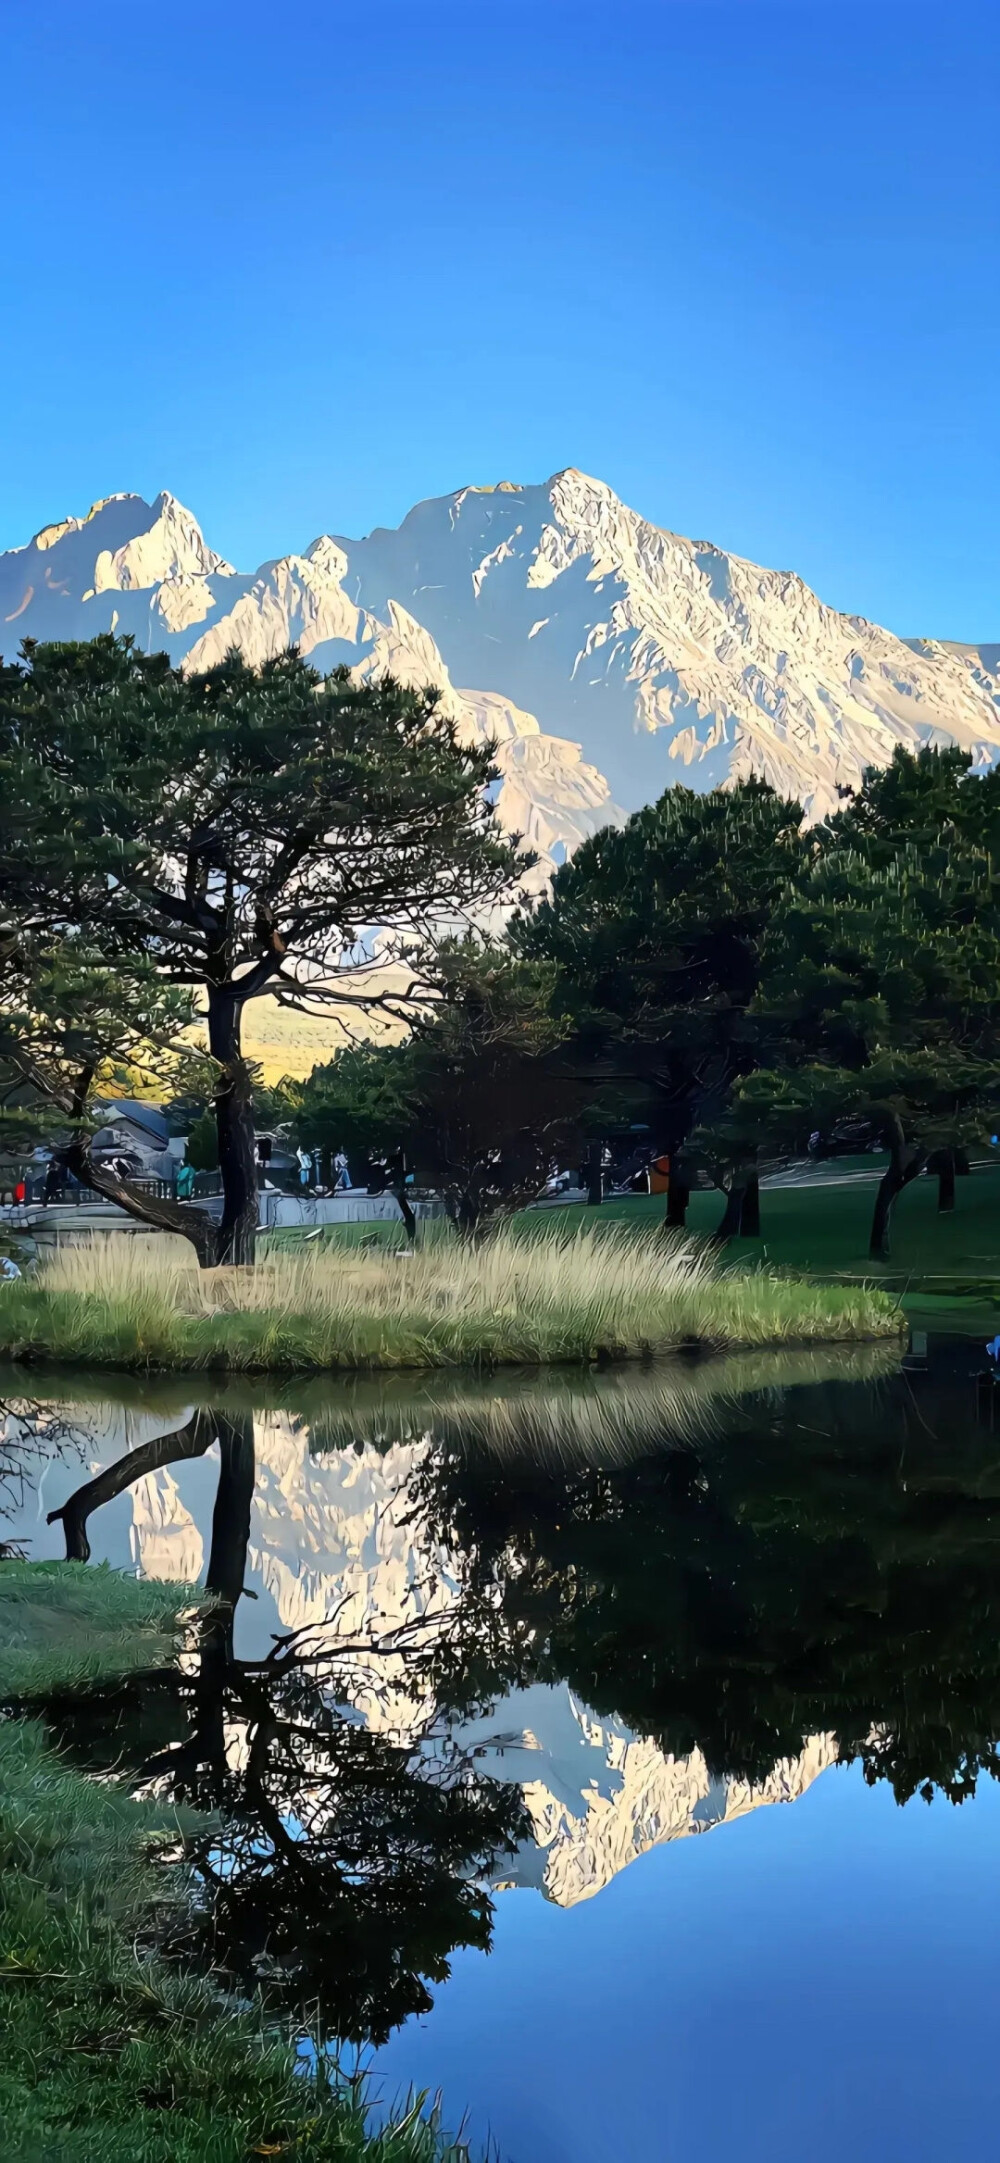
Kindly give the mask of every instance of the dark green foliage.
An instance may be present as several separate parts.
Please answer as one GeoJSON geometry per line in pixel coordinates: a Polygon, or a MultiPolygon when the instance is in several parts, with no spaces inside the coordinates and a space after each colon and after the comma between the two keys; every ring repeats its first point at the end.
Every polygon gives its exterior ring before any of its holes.
{"type": "MultiPolygon", "coordinates": [[[[184,1808],[208,1814],[192,1826],[187,1859],[206,1896],[175,1931],[176,1948],[254,1996],[333,2039],[381,2041],[405,2018],[430,2009],[427,1981],[443,1981],[455,1946],[490,1944],[492,1907],[478,1879],[498,1857],[511,1852],[525,1825],[518,1791],[480,1776],[458,1749],[423,1750],[345,1718],[345,1685],[352,1671],[351,1650],[310,1631],[278,1640],[266,1660],[242,1661],[233,1652],[233,1615],[245,1578],[255,1466],[252,1415],[202,1411],[175,1433],[139,1447],[77,1490],[61,1512],[69,1548],[85,1551],[91,1515],[152,1469],[219,1448],[220,1471],[205,1584],[215,1603],[201,1622],[197,1647],[181,1668],[157,1668],[136,1683],[50,1708],[63,1742],[97,1770],[111,1761],[184,1808]]],[[[388,1634],[386,1656],[418,1689],[428,1656],[420,1630],[388,1634]]],[[[379,1690],[379,1661],[361,1642],[367,1696],[379,1690]]]]}
{"type": "Polygon", "coordinates": [[[764,943],[762,983],[755,1006],[764,1065],[739,1085],[731,1117],[757,1123],[769,1138],[800,1149],[811,1127],[830,1128],[847,1114],[860,1114],[891,1154],[873,1219],[872,1251],[887,1255],[890,1211],[897,1195],[935,1152],[952,1152],[982,1140],[995,1122],[1000,1061],[1000,883],[991,859],[971,844],[942,836],[932,845],[900,848],[884,863],[848,849],[831,851],[779,899],[764,943]]]}
{"type": "Polygon", "coordinates": [[[305,1009],[330,998],[393,1007],[407,998],[390,966],[447,915],[496,900],[516,878],[516,849],[495,827],[486,792],[494,774],[489,748],[463,745],[432,692],[414,693],[389,679],[357,687],[343,669],[322,680],[292,651],[253,671],[235,653],[207,675],[184,677],[161,655],[141,656],[129,640],[102,637],[87,645],[26,647],[24,662],[0,673],[0,923],[76,931],[111,963],[151,965],[165,984],[190,987],[206,1002],[225,1202],[215,1258],[242,1261],[252,1256],[256,1214],[251,1076],[241,1051],[241,1018],[247,999],[268,994],[305,1009]],[[366,942],[374,925],[384,936],[376,957],[366,942]]]}
{"type": "Polygon", "coordinates": [[[397,1176],[404,1161],[420,1183],[442,1193],[456,1227],[468,1234],[536,1196],[552,1159],[576,1140],[574,1116],[582,1091],[560,1054],[569,1032],[567,1020],[554,1012],[555,970],[550,963],[521,958],[504,945],[470,937],[441,944],[427,978],[431,1002],[415,1016],[410,1038],[403,1044],[350,1048],[313,1074],[301,1091],[295,1130],[310,1146],[343,1147],[350,1157],[385,1156],[397,1176]]]}
{"type": "Polygon", "coordinates": [[[144,1693],[97,1701],[86,1739],[82,1721],[73,1728],[94,1763],[111,1748],[143,1777],[152,1768],[174,1801],[220,1814],[227,1830],[189,1842],[189,1863],[201,1882],[206,1903],[185,1925],[185,1950],[250,1994],[262,1988],[269,2007],[310,2021],[330,2038],[380,2043],[405,2019],[431,2010],[430,1984],[447,1980],[452,1954],[459,1945],[490,1949],[493,1906],[479,1878],[511,1850],[525,1827],[519,1792],[481,1776],[445,1748],[436,1762],[349,1719],[336,1701],[344,1670],[329,1659],[318,1674],[298,1661],[294,1647],[270,1669],[245,1665],[207,1641],[198,1672],[151,1681],[144,1693]],[[233,1721],[246,1736],[247,1755],[238,1765],[224,1745],[233,1721]]]}
{"type": "Polygon", "coordinates": [[[971,1380],[939,1390],[933,1377],[899,1376],[876,1383],[776,1390],[717,1413],[713,1438],[650,1454],[624,1467],[440,1443],[417,1476],[418,1497],[436,1536],[467,1558],[459,1620],[441,1654],[438,1696],[473,1703],[502,1684],[567,1681],[579,1701],[679,1756],[700,1748],[714,1776],[762,1780],[816,1735],[835,1735],[842,1760],[860,1759],[869,1780],[888,1779],[898,1800],[936,1788],[959,1803],[982,1775],[999,1776],[1000,1462],[976,1425],[971,1380]]]}
{"type": "Polygon", "coordinates": [[[755,1038],[749,1011],[760,977],[760,942],[778,897],[802,867],[801,809],[756,780],[703,795],[675,787],[619,830],[607,828],[585,844],[555,878],[551,896],[513,930],[519,951],[550,961],[558,970],[556,1001],[574,1023],[577,1065],[591,1079],[596,1125],[603,1101],[607,1126],[619,1124],[623,1111],[650,1124],[657,1146],[678,1153],[696,1126],[719,1120],[734,1080],[755,1065],[755,1038]]]}
{"type": "Polygon", "coordinates": [[[675,789],[619,832],[601,832],[557,875],[551,897],[513,931],[519,950],[551,959],[558,969],[556,1002],[573,1021],[572,1061],[593,1080],[595,1118],[615,1085],[675,1159],[701,1162],[728,1191],[722,1235],[758,1232],[757,1164],[760,1150],[803,1150],[810,1134],[855,1116],[890,1150],[890,1165],[872,1223],[872,1252],[886,1255],[891,1203],[932,1156],[942,1178],[942,1206],[950,1206],[956,1155],[995,1126],[1000,1095],[1000,891],[992,851],[1000,840],[1000,777],[973,774],[963,752],[900,752],[817,834],[801,828],[799,810],[754,781],[701,797],[675,789]]]}
{"type": "Polygon", "coordinates": [[[420,2115],[369,2139],[360,2099],[305,2077],[289,2038],[263,2022],[259,2005],[226,2003],[213,1984],[190,1978],[143,1946],[153,1924],[163,1926],[181,1891],[151,1857],[176,1843],[182,1820],[170,1802],[140,1805],[112,1785],[87,1780],[47,1747],[41,1727],[12,1719],[0,1725],[0,1977],[0,2111],[6,2156],[35,2163],[234,2163],[255,2155],[288,2153],[306,2163],[458,2163],[465,2147],[449,2148],[420,2115]]]}
{"type": "Polygon", "coordinates": [[[345,1151],[352,1163],[383,1155],[395,1157],[412,1144],[416,1115],[410,1044],[363,1044],[344,1047],[332,1060],[315,1068],[301,1087],[294,1117],[295,1138],[311,1149],[345,1151]]]}
{"type": "Polygon", "coordinates": [[[537,1196],[553,1159],[572,1145],[577,1091],[561,1056],[568,1025],[553,1010],[556,972],[550,963],[515,956],[508,948],[470,939],[441,948],[435,971],[436,1007],[415,1030],[410,1051],[410,1073],[415,1112],[412,1149],[423,1178],[443,1193],[455,1227],[467,1235],[537,1196]]]}
{"type": "Polygon", "coordinates": [[[742,1019],[758,983],[758,945],[778,893],[799,868],[801,808],[779,798],[763,783],[753,781],[703,795],[675,787],[619,829],[607,828],[582,845],[570,863],[557,871],[550,897],[516,927],[520,949],[555,964],[560,972],[558,997],[579,1024],[602,1035],[655,1039],[676,1057],[680,1087],[687,1069],[693,1096],[711,1086],[701,1072],[706,1062],[739,1063],[742,1019]]]}
{"type": "Polygon", "coordinates": [[[11,925],[4,957],[0,1014],[0,1123],[12,1138],[67,1138],[75,1129],[84,1130],[97,1084],[107,1093],[131,1097],[175,1080],[185,1063],[182,1040],[195,1018],[191,994],[162,980],[153,961],[140,954],[111,964],[97,944],[69,931],[42,934],[11,925]]]}
{"type": "Polygon", "coordinates": [[[970,755],[955,746],[940,748],[925,747],[916,754],[899,746],[887,768],[869,768],[859,789],[846,799],[842,810],[826,821],[817,835],[822,848],[859,850],[871,863],[886,864],[899,848],[934,846],[944,837],[951,842],[992,853],[1000,843],[1000,767],[974,772],[970,755]]]}
{"type": "Polygon", "coordinates": [[[219,1164],[218,1139],[216,1122],[211,1112],[206,1110],[195,1121],[191,1128],[187,1141],[185,1160],[196,1171],[217,1171],[219,1164]]]}

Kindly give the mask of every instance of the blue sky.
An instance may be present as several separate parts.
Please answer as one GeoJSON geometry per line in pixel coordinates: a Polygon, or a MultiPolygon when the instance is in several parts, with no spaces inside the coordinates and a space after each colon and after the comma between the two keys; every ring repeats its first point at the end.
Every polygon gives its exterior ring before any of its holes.
{"type": "Polygon", "coordinates": [[[169,9],[50,0],[45,9],[0,9],[4,202],[0,245],[0,548],[116,489],[171,489],[196,511],[211,542],[245,569],[331,529],[351,534],[398,521],[412,502],[470,481],[535,480],[569,463],[596,473],[657,522],[804,575],[829,602],[909,632],[990,640],[1000,636],[997,530],[1000,170],[996,107],[1000,9],[953,0],[649,0],[366,0],[362,6],[175,0],[169,9]]]}

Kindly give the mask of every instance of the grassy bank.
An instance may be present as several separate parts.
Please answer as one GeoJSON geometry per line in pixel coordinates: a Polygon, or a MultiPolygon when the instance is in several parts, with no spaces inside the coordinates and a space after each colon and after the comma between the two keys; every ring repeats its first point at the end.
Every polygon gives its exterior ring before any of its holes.
{"type": "Polygon", "coordinates": [[[661,1354],[691,1342],[713,1348],[852,1341],[897,1335],[902,1323],[894,1300],[866,1286],[816,1287],[761,1272],[723,1271],[692,1242],[588,1227],[529,1239],[505,1233],[475,1250],[437,1239],[411,1252],[304,1250],[269,1255],[254,1272],[199,1271],[182,1249],[118,1242],[65,1251],[33,1279],[6,1286],[0,1299],[0,1352],[10,1358],[63,1361],[89,1366],[279,1372],[580,1362],[661,1354]]]}
{"type": "MultiPolygon", "coordinates": [[[[164,1663],[170,1657],[185,1613],[183,1589],[175,1583],[139,1582],[105,1568],[86,1569],[77,1564],[0,1562],[0,1700],[39,1698],[62,1690],[75,1692],[164,1663]]],[[[192,1592],[188,1606],[206,1597],[192,1592]]]]}
{"type": "MultiPolygon", "coordinates": [[[[150,1921],[171,1895],[170,1874],[152,1858],[179,1837],[177,1821],[166,1808],[135,1803],[112,1786],[86,1779],[50,1752],[38,1723],[15,1717],[0,1722],[0,2110],[4,2156],[32,2163],[247,2163],[258,2155],[281,2155],[309,2163],[457,2163],[465,2149],[446,2149],[419,2115],[370,2140],[359,2104],[304,2077],[288,2042],[264,2030],[254,2011],[224,2006],[210,1984],[174,1973],[148,1947],[150,1921]]],[[[83,1659],[89,1681],[109,1680],[135,1666],[171,1657],[179,1588],[143,1584],[77,1565],[0,1564],[0,1700],[80,1686],[83,1659]]]]}

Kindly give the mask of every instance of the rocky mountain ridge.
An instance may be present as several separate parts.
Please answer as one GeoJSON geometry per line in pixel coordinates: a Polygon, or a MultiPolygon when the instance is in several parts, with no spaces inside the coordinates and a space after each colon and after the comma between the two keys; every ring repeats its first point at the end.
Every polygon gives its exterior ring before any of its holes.
{"type": "MultiPolygon", "coordinates": [[[[22,639],[87,638],[107,630],[130,633],[143,651],[166,650],[177,666],[209,668],[235,645],[256,665],[295,642],[320,671],[344,663],[360,681],[390,670],[413,686],[437,685],[445,709],[473,740],[494,739],[500,773],[497,815],[538,857],[526,883],[538,890],[584,838],[680,781],[701,790],[752,773],[799,800],[811,819],[826,815],[869,765],[887,762],[896,744],[959,742],[982,767],[1000,757],[1000,646],[911,641],[826,607],[802,580],[660,529],[628,508],[607,485],[570,468],[535,486],[468,487],[416,505],[397,529],[378,529],[359,540],[323,533],[306,548],[242,573],[208,545],[194,516],[172,496],[111,495],[85,514],[45,525],[26,546],[0,553],[0,651],[12,658],[22,639]]],[[[307,1072],[344,1041],[337,1019],[293,1016],[262,1000],[248,1014],[245,1044],[268,1078],[307,1072]]]]}
{"type": "Polygon", "coordinates": [[[9,654],[20,638],[85,637],[108,628],[131,632],[145,649],[163,648],[189,668],[209,666],[235,643],[256,663],[295,640],[320,669],[344,662],[363,678],[391,666],[405,680],[438,683],[446,706],[474,733],[497,736],[503,777],[501,815],[540,851],[543,876],[589,832],[681,780],[702,789],[744,774],[760,774],[820,818],[871,763],[885,763],[897,743],[958,742],[983,766],[1000,756],[1000,648],[901,638],[866,620],[829,609],[795,573],[772,570],[657,527],[627,507],[606,484],[569,468],[539,485],[463,489],[416,505],[397,529],[377,529],[359,541],[324,533],[307,548],[242,574],[209,547],[191,513],[165,492],[151,504],[127,494],[103,499],[85,516],[46,526],[24,547],[0,555],[0,620],[9,654]]]}
{"type": "Polygon", "coordinates": [[[115,496],[96,503],[86,515],[43,528],[26,547],[0,554],[0,630],[11,625],[3,644],[12,653],[21,639],[88,638],[105,631],[129,632],[143,651],[162,650],[189,669],[211,669],[235,645],[256,666],[294,643],[321,671],[346,663],[360,682],[391,672],[407,684],[438,687],[443,709],[473,740],[495,740],[501,779],[497,815],[539,858],[528,885],[541,886],[583,837],[622,815],[602,775],[582,757],[579,745],[543,733],[534,715],[495,690],[458,690],[433,638],[408,609],[387,594],[380,616],[348,597],[345,546],[324,535],[303,555],[289,555],[245,577],[208,547],[192,514],[165,492],[151,505],[134,496],[115,496]]]}

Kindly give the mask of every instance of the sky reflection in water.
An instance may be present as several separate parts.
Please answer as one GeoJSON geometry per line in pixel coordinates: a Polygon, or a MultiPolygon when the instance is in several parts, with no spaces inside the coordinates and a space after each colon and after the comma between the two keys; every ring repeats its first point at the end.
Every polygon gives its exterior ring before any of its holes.
{"type": "Polygon", "coordinates": [[[1000,1442],[978,1413],[971,1354],[957,1346],[907,1375],[885,1354],[811,1355],[570,1382],[302,1391],[293,1404],[195,1407],[176,1391],[126,1389],[127,1408],[83,1390],[73,1405],[24,1398],[24,1379],[3,1383],[10,1447],[37,1449],[11,1531],[38,1555],[84,1536],[94,1557],[212,1581],[237,1604],[203,1644],[193,1676],[50,1714],[63,1739],[92,1763],[118,1761],[230,1816],[237,1871],[208,1872],[216,1956],[292,2008],[318,1989],[329,2029],[377,2041],[384,2089],[443,2086],[446,2112],[517,2163],[598,2163],[679,2155],[957,2157],[981,2153],[996,2021],[995,1737],[1000,1727],[1000,1442]],[[130,1484],[114,1473],[52,1526],[44,1518],[131,1449],[130,1484]],[[306,1847],[256,1874],[262,1841],[293,1825],[306,1847]],[[306,1631],[268,1663],[274,1632],[306,1631]]]}

